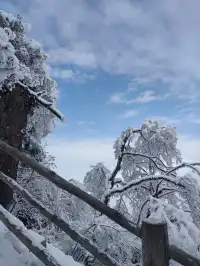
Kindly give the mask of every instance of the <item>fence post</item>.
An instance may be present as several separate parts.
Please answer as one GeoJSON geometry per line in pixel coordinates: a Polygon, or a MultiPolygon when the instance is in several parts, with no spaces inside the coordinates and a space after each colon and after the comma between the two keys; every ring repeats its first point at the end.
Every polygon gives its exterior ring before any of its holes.
{"type": "Polygon", "coordinates": [[[168,240],[167,225],[164,223],[159,223],[155,224],[145,221],[143,221],[142,226],[142,254],[143,266],[169,266],[168,245],[168,240]]]}

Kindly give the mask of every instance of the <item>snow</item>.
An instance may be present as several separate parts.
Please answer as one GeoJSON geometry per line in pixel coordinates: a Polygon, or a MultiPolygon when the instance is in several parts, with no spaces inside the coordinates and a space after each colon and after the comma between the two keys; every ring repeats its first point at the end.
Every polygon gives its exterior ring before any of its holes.
{"type": "Polygon", "coordinates": [[[154,223],[166,222],[168,229],[169,243],[187,252],[195,257],[200,258],[199,246],[200,244],[200,232],[193,222],[192,218],[189,213],[182,211],[178,209],[172,205],[167,203],[162,200],[154,199],[156,198],[150,197],[150,201],[151,214],[147,221],[154,223]]]}
{"type": "Polygon", "coordinates": [[[65,255],[62,251],[50,244],[47,244],[47,248],[48,250],[59,263],[64,266],[80,266],[81,264],[77,262],[75,262],[71,256],[69,256],[65,255]]]}
{"type": "Polygon", "coordinates": [[[15,55],[15,50],[13,46],[10,42],[10,40],[12,40],[14,35],[12,33],[10,30],[11,29],[4,28],[4,29],[0,27],[0,84],[7,78],[12,74],[13,74],[18,71],[19,71],[19,62],[16,56],[15,55]]]}
{"type": "MultiPolygon", "coordinates": [[[[44,266],[44,264],[37,259],[10,231],[6,228],[2,222],[0,222],[0,265],[13,266],[13,265],[18,266],[44,266]]],[[[68,256],[58,249],[51,244],[47,244],[47,249],[48,253],[50,253],[55,260],[63,266],[81,266],[81,264],[74,261],[71,256],[68,256]]],[[[39,242],[40,244],[44,239],[44,238],[33,231],[31,230],[27,230],[34,241],[35,243],[39,242]]],[[[22,223],[17,219],[15,218],[15,223],[19,222],[20,225],[22,223]]]]}

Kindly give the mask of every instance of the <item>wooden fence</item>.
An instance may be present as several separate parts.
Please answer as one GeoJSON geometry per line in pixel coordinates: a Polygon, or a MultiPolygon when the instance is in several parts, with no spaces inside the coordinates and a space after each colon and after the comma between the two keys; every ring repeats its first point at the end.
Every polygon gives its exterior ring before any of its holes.
{"type": "MultiPolygon", "coordinates": [[[[40,164],[34,159],[24,154],[0,140],[0,149],[16,159],[24,163],[61,189],[76,196],[107,217],[136,236],[142,239],[142,256],[143,266],[168,266],[170,258],[183,265],[190,266],[200,266],[200,260],[175,246],[169,245],[168,241],[167,226],[166,224],[154,224],[147,222],[142,222],[142,228],[137,228],[125,217],[117,211],[107,206],[100,201],[61,177],[54,172],[40,164]]],[[[104,266],[120,266],[117,262],[107,254],[99,250],[97,246],[95,245],[82,235],[77,232],[66,222],[59,217],[49,211],[38,201],[15,181],[0,171],[0,179],[12,188],[17,193],[20,195],[43,215],[61,229],[69,236],[83,247],[101,262],[104,266]]],[[[7,211],[1,207],[0,210],[0,219],[31,251],[35,255],[47,266],[57,266],[59,265],[48,253],[44,246],[35,247],[31,244],[31,240],[27,234],[23,234],[24,228],[20,229],[15,225],[14,226],[8,216],[7,211]]]]}

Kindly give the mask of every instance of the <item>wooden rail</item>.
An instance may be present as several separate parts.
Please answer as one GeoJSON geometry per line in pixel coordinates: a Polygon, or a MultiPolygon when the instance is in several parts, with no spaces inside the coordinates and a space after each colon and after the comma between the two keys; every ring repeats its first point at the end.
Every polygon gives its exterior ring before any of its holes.
{"type": "Polygon", "coordinates": [[[18,220],[19,219],[17,219],[0,205],[0,219],[7,228],[25,245],[35,256],[47,266],[63,266],[55,260],[55,259],[41,243],[35,243],[35,239],[32,238],[29,233],[28,230],[22,223],[20,225],[18,220]],[[16,219],[17,221],[14,220],[16,219]]]}
{"type": "MultiPolygon", "coordinates": [[[[29,166],[41,175],[50,181],[58,187],[76,196],[88,204],[101,213],[105,215],[113,221],[135,235],[142,239],[143,253],[143,266],[164,266],[169,264],[169,259],[172,259],[185,266],[200,266],[200,259],[199,259],[176,247],[168,244],[168,239],[166,229],[166,225],[160,224],[150,224],[146,222],[143,222],[142,229],[135,227],[130,221],[117,211],[107,206],[100,201],[74,185],[47,168],[40,164],[34,159],[24,154],[0,140],[0,150],[1,150],[7,153],[17,160],[21,161],[29,166]],[[154,232],[154,236],[152,236],[152,231],[154,232]]],[[[2,180],[18,193],[24,197],[30,204],[38,209],[41,213],[58,226],[72,238],[80,244],[106,266],[119,265],[111,257],[104,253],[99,254],[98,248],[78,233],[71,229],[69,225],[58,217],[52,214],[47,210],[25,190],[21,187],[12,179],[0,172],[0,179],[2,180]]]]}

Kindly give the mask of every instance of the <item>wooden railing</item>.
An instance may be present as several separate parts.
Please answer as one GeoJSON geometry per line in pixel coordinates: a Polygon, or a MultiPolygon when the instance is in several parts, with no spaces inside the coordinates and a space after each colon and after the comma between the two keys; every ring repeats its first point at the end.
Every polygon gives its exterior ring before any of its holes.
{"type": "MultiPolygon", "coordinates": [[[[142,239],[142,256],[143,266],[164,266],[169,265],[169,260],[171,259],[183,265],[190,266],[200,266],[200,260],[175,246],[169,245],[168,240],[167,228],[166,224],[152,224],[148,222],[142,222],[142,228],[138,228],[133,225],[130,220],[129,220],[120,213],[104,204],[100,201],[61,177],[54,172],[40,164],[34,159],[24,154],[0,140],[0,149],[10,155],[14,158],[24,163],[40,174],[42,176],[63,190],[76,196],[107,217],[136,236],[142,239]]],[[[11,178],[1,172],[0,173],[0,179],[12,188],[15,192],[19,194],[42,214],[61,229],[75,241],[83,247],[101,262],[104,266],[120,266],[117,262],[107,254],[99,250],[97,246],[92,243],[82,235],[72,229],[70,225],[59,217],[49,211],[27,191],[11,178]]],[[[45,252],[42,253],[42,259],[32,247],[28,241],[25,241],[26,246],[41,260],[47,265],[54,266],[59,265],[51,261],[50,265],[48,261],[44,262],[45,252]]],[[[7,223],[1,214],[3,209],[0,208],[0,219],[5,225],[9,227],[7,223]]],[[[10,230],[20,238],[12,228],[10,225],[10,230]]]]}

